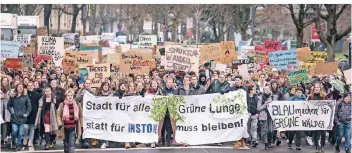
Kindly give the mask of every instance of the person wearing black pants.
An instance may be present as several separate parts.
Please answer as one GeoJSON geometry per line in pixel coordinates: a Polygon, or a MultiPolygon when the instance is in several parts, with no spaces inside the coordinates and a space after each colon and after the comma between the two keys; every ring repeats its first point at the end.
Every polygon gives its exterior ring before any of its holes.
{"type": "Polygon", "coordinates": [[[301,150],[301,139],[302,135],[300,131],[289,131],[288,134],[289,143],[288,144],[289,148],[292,149],[292,143],[295,136],[296,151],[297,150],[301,150]]]}

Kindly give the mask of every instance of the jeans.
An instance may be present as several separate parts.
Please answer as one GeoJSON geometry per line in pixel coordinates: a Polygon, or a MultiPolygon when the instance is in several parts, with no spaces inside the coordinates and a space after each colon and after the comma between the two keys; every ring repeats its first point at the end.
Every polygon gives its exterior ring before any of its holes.
{"type": "Polygon", "coordinates": [[[27,126],[26,124],[12,124],[12,136],[13,142],[17,136],[17,145],[21,145],[22,143],[22,138],[24,134],[24,131],[27,126]]]}
{"type": "Polygon", "coordinates": [[[273,142],[273,136],[274,132],[273,127],[273,122],[269,117],[268,120],[260,120],[259,122],[261,129],[261,137],[262,141],[266,144],[272,144],[273,142]]]}
{"type": "Polygon", "coordinates": [[[249,140],[251,140],[253,142],[258,140],[258,132],[257,134],[258,126],[258,120],[257,116],[253,117],[251,116],[249,119],[249,120],[247,124],[247,131],[249,134],[249,140]]]}
{"type": "Polygon", "coordinates": [[[33,124],[26,124],[28,125],[25,129],[24,136],[25,138],[29,138],[29,142],[33,142],[35,130],[35,125],[33,124]]]}
{"type": "Polygon", "coordinates": [[[338,126],[337,124],[338,132],[336,143],[337,148],[338,147],[340,146],[342,137],[345,137],[345,150],[349,150],[351,147],[351,123],[343,124],[345,123],[340,123],[338,126]]]}
{"type": "Polygon", "coordinates": [[[76,138],[75,128],[71,129],[64,129],[64,153],[74,153],[75,148],[75,144],[76,138]]]}
{"type": "Polygon", "coordinates": [[[300,147],[301,145],[301,139],[302,135],[301,131],[290,131],[288,132],[289,144],[292,144],[294,137],[296,138],[295,142],[297,147],[300,147]]]}
{"type": "Polygon", "coordinates": [[[325,145],[326,133],[327,132],[323,130],[319,130],[317,131],[313,131],[313,139],[316,147],[320,146],[319,145],[319,142],[318,141],[320,137],[320,143],[323,148],[325,145]]]}

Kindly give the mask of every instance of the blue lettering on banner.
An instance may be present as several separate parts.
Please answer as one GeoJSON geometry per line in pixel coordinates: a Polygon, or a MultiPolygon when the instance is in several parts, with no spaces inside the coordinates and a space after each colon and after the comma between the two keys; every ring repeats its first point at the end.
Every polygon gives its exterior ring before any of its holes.
{"type": "Polygon", "coordinates": [[[129,123],[128,126],[128,133],[157,133],[158,125],[156,124],[135,124],[129,123]]]}
{"type": "Polygon", "coordinates": [[[288,69],[290,65],[291,66],[298,66],[298,64],[296,56],[296,50],[286,50],[284,51],[280,51],[270,52],[269,55],[269,62],[270,66],[278,68],[278,70],[288,69]]]}

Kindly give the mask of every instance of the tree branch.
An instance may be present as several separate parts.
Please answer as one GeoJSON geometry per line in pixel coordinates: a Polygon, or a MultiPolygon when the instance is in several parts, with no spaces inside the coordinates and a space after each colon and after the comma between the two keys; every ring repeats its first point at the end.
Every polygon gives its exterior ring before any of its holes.
{"type": "Polygon", "coordinates": [[[304,25],[302,27],[304,28],[313,23],[314,21],[315,23],[316,18],[313,19],[302,24],[304,25]]]}
{"type": "Polygon", "coordinates": [[[293,4],[289,4],[289,8],[291,17],[293,21],[297,28],[298,26],[299,28],[299,23],[297,18],[296,17],[294,13],[293,4]]]}
{"type": "Polygon", "coordinates": [[[59,8],[56,7],[51,8],[55,10],[60,10],[66,14],[71,15],[73,15],[73,13],[69,12],[64,9],[63,10],[60,6],[59,8]]]}
{"type": "Polygon", "coordinates": [[[335,40],[336,42],[341,39],[345,36],[349,34],[351,31],[351,26],[349,26],[346,30],[339,34],[338,33],[335,40]]]}
{"type": "Polygon", "coordinates": [[[336,20],[339,18],[342,13],[349,5],[350,4],[344,4],[340,10],[341,11],[338,11],[336,20]]]}

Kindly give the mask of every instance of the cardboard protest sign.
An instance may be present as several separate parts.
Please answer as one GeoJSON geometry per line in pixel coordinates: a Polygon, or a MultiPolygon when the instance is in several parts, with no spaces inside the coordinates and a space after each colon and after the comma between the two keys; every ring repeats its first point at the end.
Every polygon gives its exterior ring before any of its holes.
{"type": "Polygon", "coordinates": [[[296,52],[297,60],[300,61],[305,61],[310,59],[310,54],[311,56],[310,49],[309,47],[304,47],[306,48],[296,48],[296,52]]]}
{"type": "Polygon", "coordinates": [[[322,63],[324,63],[326,58],[327,58],[327,54],[328,56],[327,52],[313,51],[311,51],[311,60],[316,61],[322,63]]]}
{"type": "Polygon", "coordinates": [[[225,64],[216,64],[215,66],[215,70],[217,70],[223,73],[226,73],[228,68],[227,69],[227,65],[225,64]]]}
{"type": "Polygon", "coordinates": [[[249,76],[248,69],[248,65],[247,64],[243,64],[238,66],[238,71],[239,75],[240,75],[244,78],[248,78],[249,76]]]}
{"type": "Polygon", "coordinates": [[[300,64],[300,68],[305,69],[309,72],[311,69],[314,69],[317,63],[318,62],[310,60],[308,61],[303,61],[305,62],[301,61],[300,64]]]}
{"type": "Polygon", "coordinates": [[[176,70],[188,72],[189,71],[193,71],[197,73],[199,69],[199,59],[200,53],[199,48],[194,48],[184,47],[179,45],[175,45],[173,46],[165,46],[165,53],[166,59],[165,70],[176,70]]]}
{"type": "Polygon", "coordinates": [[[264,41],[264,49],[262,49],[266,52],[270,52],[277,51],[281,50],[281,42],[271,41],[268,40],[264,41]]]}
{"type": "Polygon", "coordinates": [[[18,58],[19,52],[19,51],[21,44],[17,42],[9,41],[5,41],[1,40],[1,60],[5,60],[7,58],[18,58]]]}
{"type": "Polygon", "coordinates": [[[120,53],[111,53],[107,54],[107,63],[114,64],[120,64],[120,53]]]}
{"type": "Polygon", "coordinates": [[[25,52],[21,58],[22,58],[22,66],[24,67],[28,67],[33,68],[33,60],[34,56],[32,51],[32,53],[28,52],[25,52]]]}
{"type": "Polygon", "coordinates": [[[140,48],[153,49],[154,45],[157,45],[157,36],[155,35],[139,35],[139,45],[138,47],[140,48]]]}
{"type": "Polygon", "coordinates": [[[23,47],[24,48],[31,44],[31,35],[27,34],[23,34],[25,35],[15,35],[14,41],[17,42],[19,42],[23,47]]]}
{"type": "Polygon", "coordinates": [[[114,52],[117,53],[121,53],[122,51],[121,45],[117,45],[116,47],[115,45],[114,52]]]}
{"type": "Polygon", "coordinates": [[[102,33],[101,36],[101,40],[103,40],[114,41],[114,40],[116,37],[115,33],[102,33]]]}
{"type": "Polygon", "coordinates": [[[351,83],[352,85],[352,69],[348,69],[348,70],[343,71],[343,73],[346,79],[346,84],[350,85],[351,83]]]}
{"type": "Polygon", "coordinates": [[[37,28],[37,36],[48,36],[48,31],[47,26],[45,26],[37,28]]]}
{"type": "Polygon", "coordinates": [[[314,74],[321,75],[329,75],[337,73],[338,68],[338,64],[340,63],[336,62],[327,62],[325,63],[317,63],[314,69],[314,74]]]}
{"type": "Polygon", "coordinates": [[[263,72],[267,73],[269,73],[267,74],[272,73],[272,71],[273,67],[268,65],[265,65],[263,68],[263,72]]]}
{"type": "Polygon", "coordinates": [[[129,74],[130,73],[124,73],[120,72],[120,65],[118,64],[111,64],[111,71],[110,76],[112,81],[114,81],[122,79],[128,78],[129,74]]]}
{"type": "Polygon", "coordinates": [[[62,60],[64,56],[65,51],[64,50],[64,39],[61,37],[54,37],[42,36],[38,36],[38,51],[39,55],[48,55],[52,56],[54,62],[56,66],[61,66],[62,60]]]}
{"type": "Polygon", "coordinates": [[[72,72],[75,72],[76,68],[76,53],[78,52],[72,51],[66,51],[64,57],[63,61],[62,66],[64,73],[69,74],[72,72]]]}
{"type": "Polygon", "coordinates": [[[218,61],[220,61],[220,56],[221,58],[220,51],[220,43],[214,43],[216,44],[205,45],[201,46],[200,49],[200,62],[207,62],[211,60],[218,61]]]}
{"type": "Polygon", "coordinates": [[[304,69],[302,70],[298,70],[289,72],[288,75],[290,83],[290,85],[294,85],[299,84],[302,82],[302,83],[306,83],[309,80],[307,71],[304,69]]]}
{"type": "Polygon", "coordinates": [[[34,53],[34,65],[38,66],[42,64],[40,63],[49,63],[47,62],[51,60],[51,56],[45,55],[40,55],[39,56],[38,51],[35,50],[34,53]]]}
{"type": "Polygon", "coordinates": [[[293,66],[293,67],[297,67],[298,66],[298,62],[296,56],[296,50],[284,50],[286,51],[281,51],[269,52],[269,64],[274,67],[278,68],[278,70],[288,69],[289,68],[293,66]]]}
{"type": "Polygon", "coordinates": [[[220,44],[220,48],[221,58],[220,60],[222,64],[227,64],[231,65],[233,60],[236,60],[237,58],[237,53],[235,53],[235,45],[234,41],[222,41],[220,44]]]}
{"type": "Polygon", "coordinates": [[[103,82],[105,82],[110,76],[110,64],[83,64],[79,65],[79,76],[85,80],[88,79],[92,80],[91,81],[91,87],[94,87],[99,88],[103,82]]]}
{"type": "Polygon", "coordinates": [[[274,129],[278,129],[280,131],[305,131],[328,130],[332,130],[334,122],[334,117],[335,107],[336,103],[335,100],[321,100],[317,101],[294,101],[296,102],[288,101],[274,101],[269,103],[268,110],[270,115],[274,122],[274,129]]]}
{"type": "Polygon", "coordinates": [[[120,60],[120,72],[127,73],[140,74],[149,73],[150,69],[150,65],[152,60],[152,52],[127,52],[125,53],[121,53],[120,60]]]}
{"type": "Polygon", "coordinates": [[[6,64],[4,64],[6,68],[21,69],[22,69],[22,59],[20,58],[6,58],[5,63],[6,64]]]}
{"type": "Polygon", "coordinates": [[[255,63],[260,64],[264,64],[268,57],[267,58],[267,53],[263,51],[256,51],[255,54],[255,63]]]}

